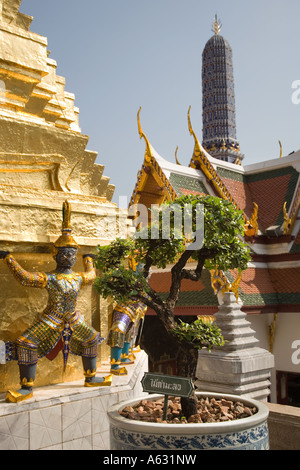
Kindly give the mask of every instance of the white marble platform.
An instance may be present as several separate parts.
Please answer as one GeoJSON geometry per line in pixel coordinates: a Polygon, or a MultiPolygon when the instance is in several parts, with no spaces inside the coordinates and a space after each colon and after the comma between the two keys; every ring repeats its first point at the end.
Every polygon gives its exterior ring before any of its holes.
{"type": "MultiPolygon", "coordinates": [[[[148,356],[142,351],[136,354],[135,364],[127,366],[128,375],[120,377],[114,376],[111,387],[88,388],[83,386],[83,380],[52,385],[34,389],[34,397],[18,404],[5,403],[5,394],[0,394],[0,450],[109,450],[109,426],[106,411],[110,406],[118,402],[143,395],[142,387],[140,382],[144,374],[148,369],[148,356]]],[[[109,375],[110,364],[104,362],[96,375],[109,375]]]]}

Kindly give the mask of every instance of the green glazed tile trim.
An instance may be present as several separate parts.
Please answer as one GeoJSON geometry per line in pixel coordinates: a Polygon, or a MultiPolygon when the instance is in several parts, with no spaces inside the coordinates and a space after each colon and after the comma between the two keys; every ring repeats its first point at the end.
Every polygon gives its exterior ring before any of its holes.
{"type": "Polygon", "coordinates": [[[290,175],[298,179],[299,175],[299,174],[293,167],[289,166],[290,167],[286,167],[273,170],[265,171],[258,173],[250,174],[246,175],[246,183],[250,183],[263,180],[276,178],[282,176],[286,175],[290,175]]]}
{"type": "Polygon", "coordinates": [[[250,294],[246,294],[240,290],[240,294],[239,295],[244,305],[272,305],[277,304],[279,303],[277,294],[275,293],[268,293],[266,294],[262,293],[250,294]]]}
{"type": "Polygon", "coordinates": [[[196,178],[191,177],[174,173],[171,173],[169,178],[170,182],[174,188],[178,196],[180,196],[183,194],[180,188],[183,188],[187,190],[208,194],[208,192],[206,188],[203,183],[196,178]]]}
{"type": "Polygon", "coordinates": [[[220,167],[217,167],[216,170],[219,176],[222,178],[222,177],[227,178],[232,180],[241,182],[246,183],[246,178],[243,174],[220,167]]]}

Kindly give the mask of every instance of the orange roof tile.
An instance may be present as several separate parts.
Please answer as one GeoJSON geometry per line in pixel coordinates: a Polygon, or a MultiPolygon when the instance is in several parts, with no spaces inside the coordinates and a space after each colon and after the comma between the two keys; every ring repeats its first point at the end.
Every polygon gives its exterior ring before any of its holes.
{"type": "Polygon", "coordinates": [[[288,268],[274,269],[270,269],[270,277],[277,291],[283,293],[300,293],[300,267],[294,268],[288,268]]]}
{"type": "Polygon", "coordinates": [[[284,203],[286,200],[286,195],[291,176],[289,175],[283,175],[277,177],[249,183],[248,184],[253,199],[258,205],[258,222],[260,230],[265,231],[269,226],[276,225],[277,220],[282,210],[284,203]]]}
{"type": "MultiPolygon", "coordinates": [[[[158,273],[153,273],[150,278],[149,283],[152,288],[157,292],[169,292],[171,284],[171,272],[165,272],[158,273]]],[[[193,281],[185,279],[183,279],[181,285],[181,291],[186,292],[191,291],[189,292],[200,291],[206,288],[205,287],[201,280],[197,281],[193,281]]]]}
{"type": "Polygon", "coordinates": [[[206,196],[207,194],[207,193],[191,190],[180,187],[179,186],[180,192],[181,190],[182,195],[195,195],[206,196]]]}
{"type": "Polygon", "coordinates": [[[253,268],[251,267],[243,271],[241,280],[240,285],[241,290],[246,294],[266,293],[275,293],[276,291],[272,283],[270,276],[269,270],[266,268],[253,268]]]}
{"type": "Polygon", "coordinates": [[[248,218],[250,219],[253,211],[253,202],[251,193],[249,188],[247,184],[241,181],[237,181],[232,179],[227,178],[222,176],[222,180],[235,201],[241,210],[243,210],[248,218]]]}

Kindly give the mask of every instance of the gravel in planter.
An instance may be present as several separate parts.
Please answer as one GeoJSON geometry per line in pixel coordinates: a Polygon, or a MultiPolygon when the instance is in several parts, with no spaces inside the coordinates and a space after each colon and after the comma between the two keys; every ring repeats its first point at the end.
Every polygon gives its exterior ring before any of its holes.
{"type": "Polygon", "coordinates": [[[191,416],[187,420],[182,414],[180,401],[180,397],[169,397],[168,402],[168,407],[166,416],[166,420],[163,420],[163,415],[164,399],[162,398],[153,401],[144,399],[133,406],[126,406],[123,410],[119,411],[120,415],[126,418],[139,421],[174,424],[193,423],[208,423],[230,421],[248,417],[251,416],[257,412],[257,408],[246,405],[238,401],[233,401],[222,398],[220,399],[197,396],[197,405],[198,413],[191,416]]]}

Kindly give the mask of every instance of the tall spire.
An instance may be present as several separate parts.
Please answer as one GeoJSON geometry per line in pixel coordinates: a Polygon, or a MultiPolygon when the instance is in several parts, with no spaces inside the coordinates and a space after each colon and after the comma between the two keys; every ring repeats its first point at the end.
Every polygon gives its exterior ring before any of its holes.
{"type": "Polygon", "coordinates": [[[232,51],[228,41],[221,36],[220,32],[222,25],[216,14],[215,16],[212,29],[214,34],[205,45],[202,56],[202,85],[203,147],[214,157],[223,160],[235,163],[240,163],[243,157],[239,149],[239,144],[236,138],[236,122],[233,67],[232,64],[232,51]]]}

